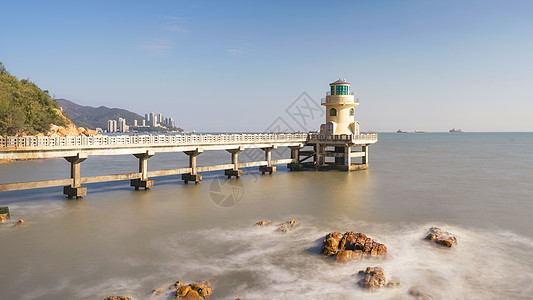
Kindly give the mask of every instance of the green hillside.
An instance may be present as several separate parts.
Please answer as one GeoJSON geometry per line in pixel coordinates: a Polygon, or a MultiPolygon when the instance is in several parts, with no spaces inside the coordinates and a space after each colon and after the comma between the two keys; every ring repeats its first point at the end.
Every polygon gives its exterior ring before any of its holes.
{"type": "Polygon", "coordinates": [[[141,124],[144,118],[137,114],[124,109],[114,108],[110,108],[103,106],[98,107],[84,106],[75,103],[69,100],[63,99],[56,99],[56,101],[66,114],[76,126],[92,129],[98,128],[107,128],[107,124],[108,120],[116,120],[120,117],[125,119],[128,125],[132,125],[134,120],[137,120],[141,124]]]}
{"type": "Polygon", "coordinates": [[[42,90],[35,84],[25,79],[19,80],[14,76],[9,74],[2,63],[0,61],[0,135],[20,135],[25,134],[34,135],[40,133],[46,133],[50,128],[50,124],[65,125],[66,121],[58,112],[59,106],[51,98],[47,90],[42,90]]]}

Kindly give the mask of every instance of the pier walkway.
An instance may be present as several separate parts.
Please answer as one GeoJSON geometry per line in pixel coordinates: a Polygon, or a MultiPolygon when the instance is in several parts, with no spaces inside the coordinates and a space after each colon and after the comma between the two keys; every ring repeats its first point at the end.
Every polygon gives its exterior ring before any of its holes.
{"type": "Polygon", "coordinates": [[[309,167],[318,169],[327,167],[326,157],[335,157],[336,165],[343,165],[345,170],[354,170],[368,167],[368,145],[377,142],[377,134],[357,135],[322,135],[303,133],[266,133],[262,134],[209,134],[141,135],[97,136],[90,137],[82,136],[52,137],[27,136],[19,137],[0,137],[0,160],[36,159],[64,157],[71,165],[71,178],[17,183],[0,183],[0,191],[7,191],[58,186],[64,186],[64,192],[69,198],[86,196],[86,188],[81,184],[123,180],[130,180],[130,185],[136,189],[143,188],[147,189],[153,186],[152,177],[172,175],[180,175],[185,182],[193,181],[197,184],[202,178],[200,172],[223,170],[226,176],[238,178],[243,175],[242,168],[259,167],[259,172],[271,174],[276,171],[276,165],[286,164],[293,170],[309,167]],[[139,171],[134,173],[81,177],[81,163],[90,156],[99,156],[102,155],[134,155],[139,161],[139,171]],[[148,159],[156,154],[166,152],[183,152],[189,156],[189,166],[184,168],[153,171],[148,171],[148,159]],[[231,163],[198,167],[196,163],[197,156],[209,150],[225,150],[231,154],[231,163]],[[256,148],[264,151],[264,160],[238,163],[238,154],[244,150],[256,148]],[[291,149],[291,158],[272,160],[272,151],[279,147],[287,147],[291,149]],[[351,157],[362,157],[362,163],[354,165],[351,161],[351,157]],[[327,146],[331,146],[344,149],[342,154],[338,151],[328,151],[327,146]],[[361,145],[361,151],[344,150],[361,145]],[[312,151],[302,151],[305,146],[313,147],[312,151]]]}

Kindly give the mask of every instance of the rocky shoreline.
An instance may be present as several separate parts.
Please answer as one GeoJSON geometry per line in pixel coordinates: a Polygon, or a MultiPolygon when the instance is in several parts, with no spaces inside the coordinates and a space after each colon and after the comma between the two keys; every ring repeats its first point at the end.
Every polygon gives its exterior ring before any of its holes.
{"type": "MultiPolygon", "coordinates": [[[[323,239],[319,254],[327,258],[331,258],[335,264],[346,264],[367,259],[378,262],[387,258],[387,246],[377,241],[363,233],[354,231],[348,231],[344,233],[338,232],[327,233],[323,239]]],[[[207,299],[214,293],[215,289],[211,283],[204,280],[186,284],[180,281],[177,281],[169,286],[157,288],[151,292],[151,296],[158,297],[167,297],[174,300],[185,299],[203,300],[207,299]]],[[[354,275],[360,278],[355,284],[361,288],[370,292],[374,292],[382,288],[396,288],[402,286],[402,283],[398,281],[387,281],[383,267],[377,266],[373,266],[359,271],[354,275]]],[[[457,238],[451,233],[432,226],[427,232],[424,238],[421,234],[421,244],[423,240],[435,242],[436,246],[440,246],[449,248],[457,244],[457,238]]],[[[293,218],[289,221],[279,223],[274,231],[285,234],[289,233],[297,227],[300,223],[293,218]]],[[[408,291],[408,294],[418,300],[430,300],[434,298],[427,293],[422,291],[418,288],[411,287],[408,291]]],[[[264,227],[273,226],[273,221],[262,220],[255,223],[255,227],[264,227]]],[[[124,296],[111,296],[104,299],[107,300],[130,300],[132,299],[124,296]]]]}

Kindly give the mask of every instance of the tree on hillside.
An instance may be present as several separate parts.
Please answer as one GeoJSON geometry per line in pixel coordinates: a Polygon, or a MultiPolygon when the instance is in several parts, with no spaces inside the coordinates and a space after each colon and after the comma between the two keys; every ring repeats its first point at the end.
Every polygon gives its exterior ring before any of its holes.
{"type": "Polygon", "coordinates": [[[36,84],[25,79],[19,81],[16,77],[9,74],[4,66],[0,61],[0,135],[13,135],[45,133],[50,129],[51,124],[64,125],[66,121],[55,111],[60,108],[50,97],[47,91],[41,90],[36,84]]]}

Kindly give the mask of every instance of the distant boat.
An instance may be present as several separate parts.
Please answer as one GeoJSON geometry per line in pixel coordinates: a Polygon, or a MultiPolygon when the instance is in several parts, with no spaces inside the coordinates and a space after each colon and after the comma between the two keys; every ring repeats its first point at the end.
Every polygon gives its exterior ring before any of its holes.
{"type": "Polygon", "coordinates": [[[408,132],[401,130],[403,129],[400,129],[396,132],[399,133],[406,133],[408,132]]]}
{"type": "Polygon", "coordinates": [[[415,133],[427,133],[427,131],[417,130],[415,130],[415,133]]]}
{"type": "Polygon", "coordinates": [[[464,132],[460,129],[459,129],[454,128],[448,131],[451,133],[460,133],[464,132]]]}

